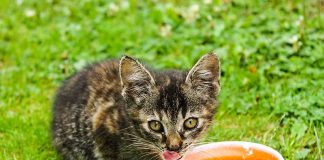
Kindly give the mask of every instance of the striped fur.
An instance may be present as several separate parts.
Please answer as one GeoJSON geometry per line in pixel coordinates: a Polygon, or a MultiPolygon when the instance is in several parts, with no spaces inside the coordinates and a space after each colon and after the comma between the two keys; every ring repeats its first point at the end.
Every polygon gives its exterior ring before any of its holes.
{"type": "Polygon", "coordinates": [[[140,159],[163,159],[161,153],[165,150],[174,150],[183,155],[192,144],[197,142],[210,125],[214,116],[217,104],[216,96],[220,89],[220,64],[216,54],[210,53],[202,57],[189,72],[185,72],[177,70],[155,71],[147,69],[135,59],[125,56],[120,60],[110,60],[92,65],[77,73],[65,81],[64,85],[58,90],[53,109],[52,133],[54,145],[63,159],[103,159],[107,160],[140,159]],[[147,123],[152,120],[158,120],[163,125],[163,132],[159,133],[152,131],[147,123]],[[197,127],[190,130],[185,129],[184,121],[192,116],[198,119],[197,127]]]}

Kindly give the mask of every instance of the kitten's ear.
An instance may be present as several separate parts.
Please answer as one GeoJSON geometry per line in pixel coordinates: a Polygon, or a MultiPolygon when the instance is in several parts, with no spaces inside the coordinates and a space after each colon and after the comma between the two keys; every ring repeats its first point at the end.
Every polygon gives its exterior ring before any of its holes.
{"type": "Polygon", "coordinates": [[[200,58],[200,59],[189,72],[186,78],[185,83],[198,94],[202,96],[210,96],[215,97],[213,96],[219,95],[218,94],[220,90],[220,61],[217,55],[213,53],[208,53],[200,58]]]}
{"type": "Polygon", "coordinates": [[[155,86],[155,82],[152,76],[147,69],[146,70],[142,64],[141,64],[136,60],[128,56],[123,56],[120,61],[120,68],[119,70],[122,87],[123,87],[122,94],[125,98],[130,98],[135,101],[135,103],[139,104],[147,97],[151,94],[155,86]]]}

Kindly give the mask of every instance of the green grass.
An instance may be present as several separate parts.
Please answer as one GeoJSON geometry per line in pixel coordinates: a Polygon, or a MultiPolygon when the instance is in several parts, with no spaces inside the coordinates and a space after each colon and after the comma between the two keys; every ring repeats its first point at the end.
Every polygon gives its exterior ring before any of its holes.
{"type": "Polygon", "coordinates": [[[78,1],[48,0],[40,1],[36,0],[18,1],[0,0],[0,159],[59,159],[51,145],[49,128],[51,117],[51,107],[54,95],[62,80],[88,63],[109,58],[117,58],[125,53],[138,58],[158,69],[169,68],[189,69],[198,58],[205,53],[212,50],[216,51],[222,60],[222,90],[219,98],[221,102],[215,125],[211,129],[207,137],[208,141],[241,140],[261,143],[277,149],[287,160],[306,159],[323,159],[324,149],[324,29],[324,5],[320,0],[288,1],[267,1],[257,0],[247,1],[216,0],[209,4],[202,2],[187,1],[163,2],[157,4],[147,1],[117,1],[113,3],[102,0],[86,0],[78,1]]]}

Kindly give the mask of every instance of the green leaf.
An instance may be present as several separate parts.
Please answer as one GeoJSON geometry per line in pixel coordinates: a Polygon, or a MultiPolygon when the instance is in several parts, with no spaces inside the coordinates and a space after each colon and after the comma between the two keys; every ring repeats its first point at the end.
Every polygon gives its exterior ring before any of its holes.
{"type": "Polygon", "coordinates": [[[297,151],[297,153],[295,154],[295,158],[298,159],[302,159],[306,158],[309,153],[311,150],[309,149],[304,149],[297,151]]]}
{"type": "Polygon", "coordinates": [[[292,136],[295,136],[297,140],[304,136],[305,133],[308,128],[308,127],[304,122],[304,121],[300,119],[296,119],[298,120],[295,120],[291,128],[291,132],[292,136]]]}

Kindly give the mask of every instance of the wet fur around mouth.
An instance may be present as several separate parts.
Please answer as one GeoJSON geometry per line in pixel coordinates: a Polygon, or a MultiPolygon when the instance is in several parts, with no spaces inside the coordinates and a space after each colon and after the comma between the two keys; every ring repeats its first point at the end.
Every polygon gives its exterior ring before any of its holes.
{"type": "Polygon", "coordinates": [[[109,60],[91,65],[67,79],[58,91],[54,102],[53,111],[52,131],[53,143],[59,154],[65,159],[161,159],[161,150],[182,149],[198,140],[206,131],[212,122],[218,102],[216,97],[220,90],[220,63],[218,58],[213,52],[203,56],[190,71],[170,70],[159,71],[148,69],[135,59],[125,56],[119,60],[109,60]],[[192,116],[199,120],[197,127],[191,130],[186,130],[183,126],[184,121],[192,116]],[[151,130],[147,124],[150,119],[158,120],[163,128],[163,132],[157,133],[151,130]]]}

